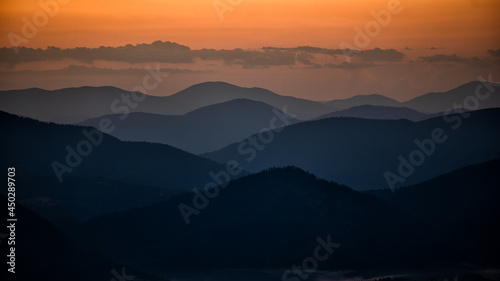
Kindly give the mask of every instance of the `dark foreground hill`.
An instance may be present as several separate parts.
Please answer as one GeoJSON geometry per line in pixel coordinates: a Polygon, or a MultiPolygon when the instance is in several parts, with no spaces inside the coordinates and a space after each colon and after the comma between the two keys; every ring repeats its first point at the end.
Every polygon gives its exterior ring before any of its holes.
{"type": "Polygon", "coordinates": [[[491,267],[500,264],[500,258],[497,253],[500,249],[500,229],[496,222],[500,221],[500,176],[498,172],[500,168],[500,160],[494,160],[486,163],[466,167],[416,185],[400,188],[394,191],[388,190],[371,191],[367,192],[374,195],[428,223],[441,237],[447,237],[441,242],[451,248],[461,245],[456,249],[457,257],[464,260],[468,259],[477,263],[489,262],[491,267]]]}
{"type": "MultiPolygon", "coordinates": [[[[339,270],[354,269],[403,269],[407,270],[444,269],[466,270],[483,267],[495,268],[499,261],[497,253],[500,249],[496,224],[500,216],[498,186],[500,182],[497,171],[499,162],[495,161],[463,169],[418,185],[402,189],[392,195],[376,191],[376,195],[392,203],[386,203],[370,195],[357,192],[344,186],[318,179],[312,175],[293,167],[272,169],[233,181],[219,191],[218,195],[206,200],[201,195],[187,194],[156,205],[95,218],[81,224],[72,231],[81,243],[91,242],[102,253],[119,261],[151,270],[218,268],[290,268],[294,264],[300,266],[305,259],[314,255],[315,248],[329,240],[330,250],[327,258],[318,263],[319,269],[339,270]],[[188,225],[179,210],[179,206],[196,208],[198,213],[190,215],[188,225]],[[416,197],[414,201],[410,200],[411,195],[416,197]]],[[[210,194],[218,194],[214,189],[210,194]]]]}
{"type": "MultiPolygon", "coordinates": [[[[432,264],[441,254],[439,247],[426,233],[420,221],[372,196],[360,194],[347,187],[321,180],[297,168],[290,167],[270,170],[233,181],[226,187],[219,190],[219,195],[205,201],[200,195],[186,194],[156,205],[95,218],[81,224],[74,232],[81,242],[91,241],[104,254],[129,264],[139,264],[144,268],[156,269],[181,268],[289,268],[294,264],[300,264],[304,258],[312,256],[319,240],[330,241],[330,250],[325,250],[329,258],[321,263],[321,268],[365,268],[389,265],[396,267],[406,265],[432,264]],[[184,208],[196,208],[197,214],[182,216],[180,206],[184,208]],[[425,254],[429,246],[436,252],[430,260],[425,254]]],[[[212,189],[211,194],[218,193],[212,189]]]]}
{"type": "MultiPolygon", "coordinates": [[[[78,246],[66,235],[50,223],[17,202],[15,209],[15,216],[18,220],[15,224],[15,244],[9,243],[10,229],[3,229],[0,234],[3,267],[2,280],[24,281],[29,280],[50,280],[57,281],[74,280],[78,281],[95,280],[109,281],[116,277],[113,272],[121,276],[124,271],[127,276],[137,276],[137,281],[146,280],[155,281],[160,279],[130,267],[116,263],[94,252],[88,251],[78,246]],[[11,258],[5,256],[12,255],[10,247],[14,247],[15,259],[15,274],[6,271],[10,266],[6,264],[11,258]]],[[[7,206],[8,201],[6,196],[0,193],[0,202],[3,206],[7,206]]],[[[5,223],[7,217],[5,211],[3,217],[5,223]]]]}

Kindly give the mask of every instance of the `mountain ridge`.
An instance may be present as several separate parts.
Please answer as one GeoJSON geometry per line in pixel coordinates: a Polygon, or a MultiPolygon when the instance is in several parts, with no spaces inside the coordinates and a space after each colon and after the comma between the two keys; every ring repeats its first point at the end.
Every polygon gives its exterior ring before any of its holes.
{"type": "Polygon", "coordinates": [[[388,186],[386,171],[398,175],[398,170],[403,160],[408,161],[409,154],[421,150],[417,144],[432,137],[436,129],[446,138],[443,144],[434,143],[434,151],[429,155],[424,155],[424,162],[412,169],[410,174],[402,178],[403,184],[413,184],[466,165],[490,160],[500,155],[500,131],[495,121],[500,117],[500,109],[486,109],[467,113],[471,115],[466,119],[459,114],[450,115],[445,118],[436,117],[417,122],[402,119],[398,120],[376,120],[341,117],[302,122],[287,127],[261,150],[255,150],[254,156],[250,157],[251,147],[246,146],[240,147],[241,143],[232,144],[220,150],[201,155],[223,164],[230,159],[238,161],[244,169],[250,172],[256,172],[272,166],[297,166],[320,177],[350,186],[356,190],[383,188],[388,186]],[[469,138],[472,134],[476,138],[469,138]],[[458,155],[455,151],[462,151],[458,155]]]}
{"type": "Polygon", "coordinates": [[[100,177],[133,184],[154,186],[172,190],[189,190],[197,186],[201,186],[213,180],[208,174],[212,171],[225,171],[225,166],[168,145],[143,142],[125,142],[105,133],[100,133],[93,128],[71,125],[63,125],[38,121],[33,119],[18,116],[0,111],[0,128],[8,137],[1,140],[1,151],[3,156],[0,163],[6,167],[14,165],[32,177],[52,175],[55,179],[58,174],[63,179],[65,175],[85,177],[100,177]],[[80,153],[81,149],[85,143],[89,152],[80,153]],[[59,162],[60,167],[57,174],[54,167],[55,162],[59,162]]]}
{"type": "MultiPolygon", "coordinates": [[[[234,85],[224,82],[205,82],[193,85],[172,95],[163,97],[146,95],[144,100],[130,100],[131,92],[110,86],[96,87],[89,86],[68,88],[55,90],[46,90],[35,88],[20,90],[0,91],[0,110],[23,116],[32,117],[42,121],[56,122],[65,124],[83,122],[85,120],[115,113],[144,112],[166,115],[181,115],[202,107],[235,99],[244,98],[264,102],[283,111],[286,106],[289,113],[297,116],[298,120],[310,120],[329,113],[361,105],[378,105],[398,107],[405,107],[425,113],[437,113],[452,108],[453,104],[464,102],[464,99],[475,94],[475,89],[487,85],[492,89],[499,89],[500,84],[473,81],[444,92],[428,93],[404,102],[399,102],[393,99],[377,94],[355,96],[347,99],[319,102],[290,96],[280,95],[266,89],[257,87],[247,88],[234,85]],[[127,104],[123,96],[130,97],[127,104]]],[[[477,109],[500,107],[500,95],[493,93],[488,99],[482,100],[477,109]]]]}
{"type": "Polygon", "coordinates": [[[429,118],[433,117],[433,115],[430,115],[416,111],[412,109],[404,107],[378,106],[374,105],[359,105],[361,106],[356,106],[346,109],[338,111],[333,112],[316,118],[316,120],[329,118],[336,117],[351,117],[368,119],[391,120],[401,119],[405,119],[413,121],[420,121],[429,118]]]}
{"type": "Polygon", "coordinates": [[[269,129],[273,126],[279,127],[297,123],[299,121],[276,108],[262,102],[245,99],[235,99],[221,103],[210,105],[196,109],[183,115],[160,115],[148,113],[130,113],[125,119],[121,120],[121,115],[108,115],[93,119],[90,119],[78,124],[98,128],[102,119],[111,120],[116,128],[110,134],[122,140],[135,141],[144,141],[167,144],[195,154],[204,153],[220,149],[234,142],[240,141],[262,130],[269,129]]]}

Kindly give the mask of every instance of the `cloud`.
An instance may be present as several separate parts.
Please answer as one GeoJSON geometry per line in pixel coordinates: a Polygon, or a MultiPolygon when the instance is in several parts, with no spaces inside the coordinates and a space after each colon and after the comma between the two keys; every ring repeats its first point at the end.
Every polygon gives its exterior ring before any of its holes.
{"type": "Polygon", "coordinates": [[[150,62],[171,63],[195,63],[196,58],[203,60],[221,60],[230,65],[242,65],[246,67],[264,67],[280,65],[291,65],[295,64],[295,54],[292,52],[277,50],[244,50],[240,49],[228,50],[218,50],[210,49],[192,50],[188,47],[176,43],[157,41],[150,44],[129,45],[118,47],[80,48],[66,49],[62,49],[55,47],[49,47],[45,50],[20,47],[17,54],[12,48],[0,48],[0,61],[8,64],[13,65],[25,62],[44,61],[55,61],[67,58],[73,59],[85,63],[92,63],[98,60],[115,61],[133,63],[146,63],[150,62]]]}
{"type": "Polygon", "coordinates": [[[457,63],[469,65],[469,66],[481,68],[482,67],[489,67],[490,65],[489,63],[476,57],[468,58],[463,58],[455,54],[451,55],[439,54],[435,54],[437,55],[429,56],[419,57],[419,60],[424,62],[433,63],[457,63]]]}
{"type": "Polygon", "coordinates": [[[80,47],[69,49],[62,49],[55,47],[49,47],[45,50],[22,47],[18,48],[18,54],[11,48],[0,48],[0,61],[15,64],[26,62],[53,60],[61,60],[65,58],[71,58],[82,62],[91,63],[97,60],[120,61],[133,63],[150,62],[179,63],[186,63],[193,62],[194,58],[189,47],[169,42],[156,41],[151,44],[145,44],[129,45],[117,47],[106,47],[92,48],[80,47]]]}
{"type": "MultiPolygon", "coordinates": [[[[130,75],[143,75],[145,70],[142,68],[111,69],[105,68],[91,67],[83,66],[71,65],[62,69],[50,70],[33,70],[11,71],[0,72],[6,74],[38,74],[61,75],[130,75]]],[[[215,71],[197,71],[186,69],[163,68],[159,71],[163,72],[167,72],[171,74],[202,73],[210,73],[215,71]]]]}
{"type": "Polygon", "coordinates": [[[305,65],[312,65],[311,59],[315,58],[311,55],[307,53],[298,53],[296,57],[297,61],[305,65]]]}
{"type": "Polygon", "coordinates": [[[496,57],[500,57],[500,49],[495,50],[489,49],[488,52],[491,56],[496,57]]]}
{"type": "Polygon", "coordinates": [[[290,48],[268,47],[263,47],[262,50],[266,51],[270,50],[277,51],[284,51],[296,53],[320,54],[322,54],[332,56],[343,55],[344,51],[341,49],[332,49],[322,48],[307,46],[300,46],[298,47],[290,48]]]}
{"type": "Polygon", "coordinates": [[[433,46],[425,49],[433,50],[444,49],[443,47],[435,47],[433,46]]]}
{"type": "Polygon", "coordinates": [[[350,63],[344,62],[339,64],[329,63],[322,64],[314,63],[305,67],[298,67],[301,69],[320,69],[324,68],[335,69],[340,69],[351,70],[365,68],[378,67],[382,65],[380,65],[372,63],[362,63],[364,62],[358,63],[350,63]]]}
{"type": "Polygon", "coordinates": [[[392,62],[397,62],[402,60],[405,56],[405,54],[394,49],[386,49],[374,48],[376,49],[368,50],[363,50],[361,51],[356,55],[360,57],[362,61],[371,62],[377,61],[392,62]]]}
{"type": "MultiPolygon", "coordinates": [[[[87,48],[83,47],[68,49],[62,49],[55,47],[48,47],[46,50],[20,47],[17,54],[12,48],[0,48],[0,62],[6,63],[12,66],[20,63],[42,61],[56,61],[70,58],[89,65],[98,60],[134,63],[146,63],[155,62],[177,64],[175,63],[195,64],[197,60],[208,61],[222,61],[227,65],[239,65],[245,68],[266,68],[274,66],[293,66],[297,64],[310,65],[317,63],[316,55],[325,55],[333,57],[344,55],[345,50],[339,49],[330,49],[306,46],[291,48],[267,47],[255,50],[245,50],[241,49],[225,50],[207,49],[193,50],[187,46],[169,42],[156,41],[150,44],[127,45],[118,47],[111,47],[87,48]]],[[[393,49],[376,49],[359,51],[352,55],[365,62],[382,61],[389,62],[400,61],[405,55],[393,49]]]]}
{"type": "Polygon", "coordinates": [[[375,67],[379,66],[379,65],[371,63],[347,63],[345,62],[341,64],[333,64],[329,63],[322,66],[326,68],[343,69],[357,69],[364,68],[375,67]]]}
{"type": "Polygon", "coordinates": [[[248,68],[259,67],[279,66],[284,65],[293,65],[295,62],[295,54],[288,52],[277,50],[262,51],[254,50],[245,50],[241,49],[227,50],[203,49],[191,51],[194,57],[204,60],[221,60],[230,65],[241,65],[248,68]]]}
{"type": "MultiPolygon", "coordinates": [[[[361,50],[353,52],[352,56],[357,57],[364,61],[377,61],[394,62],[401,61],[405,56],[405,54],[394,49],[385,49],[375,48],[371,50],[361,50]]],[[[289,48],[263,47],[263,50],[276,50],[292,52],[297,52],[311,54],[321,54],[328,55],[334,57],[340,55],[344,55],[347,51],[343,49],[331,49],[321,48],[306,46],[301,47],[289,48]]]]}

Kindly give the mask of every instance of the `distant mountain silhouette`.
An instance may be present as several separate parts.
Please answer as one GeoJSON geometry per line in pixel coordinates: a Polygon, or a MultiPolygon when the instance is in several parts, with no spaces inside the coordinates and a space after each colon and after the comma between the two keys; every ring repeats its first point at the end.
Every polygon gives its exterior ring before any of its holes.
{"type": "MultiPolygon", "coordinates": [[[[475,96],[477,87],[480,87],[480,95],[487,95],[488,89],[484,86],[487,85],[496,90],[487,98],[479,101],[477,109],[496,108],[500,108],[500,84],[477,81],[473,81],[444,92],[434,92],[425,94],[405,102],[400,102],[384,96],[375,94],[371,95],[360,95],[345,99],[341,99],[325,102],[326,105],[334,107],[341,110],[363,105],[398,107],[406,107],[424,113],[438,113],[443,112],[449,109],[453,109],[454,104],[463,105],[467,96],[475,96]]],[[[475,106],[472,103],[467,106],[475,106]]]]}
{"type": "Polygon", "coordinates": [[[500,167],[500,160],[494,160],[489,162],[463,168],[419,184],[398,189],[394,192],[387,190],[379,190],[366,192],[381,198],[399,208],[408,212],[426,222],[431,228],[434,233],[447,238],[442,240],[442,244],[447,246],[456,257],[465,260],[469,260],[478,263],[490,262],[492,266],[499,264],[500,260],[498,253],[500,249],[500,230],[496,222],[500,221],[500,207],[498,203],[500,199],[500,176],[498,172],[500,167]]]}
{"type": "Polygon", "coordinates": [[[281,110],[286,106],[288,112],[302,120],[310,119],[331,112],[332,108],[322,103],[292,97],[282,96],[261,88],[245,88],[221,82],[207,82],[192,86],[174,95],[165,97],[147,96],[141,101],[135,101],[128,91],[112,87],[91,87],[71,88],[49,91],[35,88],[23,90],[0,91],[0,110],[19,115],[34,118],[40,120],[68,124],[82,122],[89,119],[112,114],[124,114],[128,112],[140,112],[167,115],[182,115],[199,108],[236,99],[247,99],[264,102],[281,110]],[[129,102],[122,99],[129,96],[129,102]]]}
{"type": "MultiPolygon", "coordinates": [[[[171,192],[185,191],[197,187],[202,187],[213,180],[208,173],[213,172],[226,171],[226,166],[199,157],[168,145],[139,142],[124,142],[103,133],[100,143],[97,132],[94,128],[69,125],[57,125],[20,117],[0,111],[0,130],[3,136],[0,149],[2,156],[0,161],[1,167],[8,167],[13,166],[20,170],[26,177],[53,177],[57,180],[57,175],[53,167],[54,162],[59,162],[57,169],[63,180],[67,177],[102,178],[131,184],[158,187],[171,192]],[[91,146],[91,141],[99,144],[91,146]]],[[[61,187],[56,184],[54,188],[61,187]]]]}
{"type": "Polygon", "coordinates": [[[207,105],[224,102],[235,99],[248,99],[256,101],[261,101],[281,110],[286,106],[288,114],[295,115],[300,120],[305,120],[313,118],[332,111],[332,107],[324,105],[323,103],[287,96],[282,96],[266,89],[254,87],[255,88],[245,88],[222,82],[207,82],[194,85],[171,96],[171,99],[175,101],[181,101],[195,108],[200,108],[207,105]]]}
{"type": "Polygon", "coordinates": [[[406,120],[373,120],[353,118],[333,118],[304,122],[287,127],[281,132],[274,135],[273,141],[267,144],[251,145],[248,141],[233,144],[218,151],[202,155],[220,163],[230,160],[237,160],[246,171],[255,172],[271,167],[293,165],[306,170],[320,177],[347,185],[357,190],[386,188],[389,186],[385,174],[388,170],[394,175],[403,175],[401,182],[396,182],[394,186],[414,184],[467,165],[494,159],[500,156],[500,132],[498,122],[500,118],[500,109],[488,109],[471,112],[467,119],[458,115],[447,116],[447,122],[442,116],[418,122],[413,122],[406,120]],[[431,139],[435,130],[442,133],[445,143],[435,143],[433,150],[429,143],[423,150],[414,141],[421,143],[427,139],[431,139]],[[408,160],[411,153],[416,164],[400,164],[408,160]],[[398,172],[399,166],[404,166],[402,174],[398,172]],[[426,149],[428,156],[421,151],[426,149]]]}
{"type": "MultiPolygon", "coordinates": [[[[144,98],[139,95],[140,101],[135,101],[130,92],[112,87],[90,87],[70,88],[51,91],[34,88],[21,90],[0,91],[0,110],[19,115],[34,118],[38,120],[67,124],[78,123],[90,119],[112,114],[125,114],[129,112],[140,112],[165,115],[182,115],[202,107],[237,99],[246,99],[263,102],[281,110],[286,106],[288,113],[300,120],[310,120],[329,113],[362,105],[368,105],[398,107],[406,107],[424,113],[437,113],[452,108],[454,104],[462,104],[466,97],[475,94],[476,87],[483,83],[474,81],[443,93],[429,93],[406,102],[399,102],[390,98],[379,95],[363,95],[341,100],[335,100],[323,103],[287,96],[282,96],[262,88],[245,88],[222,82],[207,82],[194,85],[173,95],[164,97],[148,96],[144,98]]],[[[487,99],[480,102],[478,109],[500,107],[500,95],[496,91],[487,99]]],[[[499,84],[491,84],[496,89],[500,88],[499,84]]],[[[485,93],[484,87],[481,93],[485,93]]]]}
{"type": "Polygon", "coordinates": [[[166,144],[197,154],[209,152],[220,149],[230,144],[241,140],[264,129],[274,126],[278,127],[296,123],[299,121],[288,116],[285,124],[281,119],[284,113],[262,102],[243,99],[238,99],[201,108],[181,116],[171,116],[142,113],[132,113],[124,120],[119,119],[121,115],[110,115],[88,120],[79,124],[99,128],[100,121],[104,118],[110,118],[117,128],[110,134],[122,140],[155,142],[166,144]]]}
{"type": "MultiPolygon", "coordinates": [[[[475,106],[472,102],[466,100],[466,98],[470,96],[474,97],[476,94],[476,89],[481,86],[479,93],[481,95],[487,95],[488,89],[484,86],[483,82],[473,81],[445,92],[431,93],[426,94],[405,102],[402,105],[415,110],[426,113],[432,113],[443,112],[449,109],[453,109],[455,104],[460,105],[475,106]],[[471,104],[467,104],[468,101],[471,104]]],[[[483,100],[478,100],[478,109],[493,108],[500,108],[500,84],[492,83],[486,83],[494,89],[496,90],[483,100]]]]}
{"type": "Polygon", "coordinates": [[[357,95],[350,98],[344,99],[340,99],[329,101],[324,103],[333,108],[337,108],[341,109],[341,110],[363,105],[383,106],[394,107],[398,107],[402,106],[399,102],[393,99],[381,95],[375,94],[370,95],[357,95]]]}
{"type": "MultiPolygon", "coordinates": [[[[62,123],[66,124],[80,122],[90,118],[112,113],[111,106],[114,100],[121,101],[121,95],[129,95],[129,92],[113,87],[82,87],[78,88],[69,88],[51,91],[36,88],[21,90],[0,91],[0,110],[14,114],[34,118],[43,121],[62,123]]],[[[151,108],[150,104],[160,101],[157,97],[149,97],[141,104],[144,109],[151,108]]],[[[123,107],[123,104],[118,105],[123,107]]]]}
{"type": "Polygon", "coordinates": [[[430,118],[435,116],[425,114],[408,108],[402,107],[379,106],[369,105],[360,105],[347,109],[330,113],[319,117],[316,119],[323,119],[335,117],[351,117],[369,119],[391,120],[404,119],[415,121],[419,121],[430,118]]]}
{"type": "Polygon", "coordinates": [[[186,194],[156,205],[95,218],[83,223],[73,231],[82,243],[91,243],[103,253],[119,261],[127,261],[130,265],[139,264],[152,269],[186,268],[286,268],[299,263],[306,257],[312,256],[319,238],[335,243],[341,243],[340,247],[331,248],[332,252],[328,260],[321,263],[320,268],[363,268],[389,265],[393,268],[409,264],[415,266],[434,263],[440,256],[436,249],[436,256],[423,258],[422,245],[434,247],[434,243],[423,234],[419,221],[374,197],[358,193],[347,187],[321,180],[296,168],[290,167],[266,171],[233,181],[211,200],[206,208],[190,218],[191,223],[186,225],[177,206],[181,203],[192,205],[193,194],[186,194]]]}

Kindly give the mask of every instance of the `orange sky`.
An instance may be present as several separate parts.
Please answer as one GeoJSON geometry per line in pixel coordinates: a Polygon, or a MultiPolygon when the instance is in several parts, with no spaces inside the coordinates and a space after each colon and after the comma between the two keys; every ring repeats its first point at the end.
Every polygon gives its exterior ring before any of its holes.
{"type": "MultiPolygon", "coordinates": [[[[69,47],[85,46],[90,47],[123,45],[127,44],[148,43],[158,40],[177,42],[195,49],[202,48],[256,48],[264,46],[274,46],[287,47],[305,45],[332,48],[338,48],[341,42],[353,43],[355,26],[362,28],[373,19],[369,12],[387,9],[388,2],[398,1],[404,10],[399,14],[393,15],[390,24],[374,37],[367,48],[403,48],[407,46],[414,49],[433,47],[449,48],[460,54],[469,55],[500,47],[500,1],[496,0],[358,0],[240,0],[141,0],[84,0],[66,0],[68,4],[60,4],[58,13],[48,19],[48,24],[40,27],[38,34],[20,46],[44,48],[48,46],[69,47]],[[242,2],[223,14],[222,21],[214,7],[216,1],[220,3],[242,2]]],[[[0,5],[0,46],[11,46],[7,35],[11,32],[22,36],[23,17],[33,21],[33,15],[43,11],[36,0],[1,0],[0,5]]],[[[52,3],[57,0],[40,0],[52,3]]]]}
{"type": "MultiPolygon", "coordinates": [[[[243,86],[267,88],[278,93],[316,100],[328,100],[360,94],[382,94],[401,100],[406,100],[430,91],[442,91],[493,73],[496,81],[500,66],[500,0],[119,0],[0,0],[0,47],[12,47],[9,36],[23,36],[24,18],[33,24],[33,15],[40,25],[36,34],[24,39],[20,46],[39,48],[54,46],[62,48],[136,45],[160,40],[174,42],[196,49],[208,48],[221,49],[257,49],[265,46],[280,47],[310,46],[334,49],[344,49],[346,43],[355,48],[355,28],[364,29],[374,18],[372,14],[387,10],[390,3],[400,3],[400,13],[392,14],[389,24],[376,32],[362,49],[371,50],[375,48],[394,49],[404,54],[404,59],[398,63],[380,62],[377,67],[341,68],[324,66],[316,69],[295,63],[287,66],[251,69],[238,65],[228,65],[221,61],[201,61],[185,64],[161,64],[165,68],[195,70],[210,70],[202,73],[173,73],[170,79],[151,94],[158,95],[169,95],[197,83],[208,81],[223,81],[243,86]],[[47,17],[47,24],[43,23],[44,10],[38,3],[57,3],[68,2],[57,6],[58,11],[47,17]],[[214,7],[214,3],[237,3],[220,16],[214,7]],[[421,57],[430,57],[441,54],[452,61],[440,62],[424,61],[421,57]],[[497,50],[494,57],[488,53],[488,49],[497,50]]],[[[146,65],[109,61],[89,63],[70,59],[45,61],[42,57],[41,61],[16,64],[0,63],[0,90],[34,87],[53,89],[88,85],[97,86],[114,86],[129,90],[142,81],[142,75],[126,77],[117,74],[101,75],[83,75],[50,74],[44,70],[64,68],[69,65],[84,65],[91,67],[141,68],[146,65]],[[38,73],[8,72],[37,69],[38,73]]],[[[336,63],[343,63],[344,57],[338,55],[336,63]]],[[[321,55],[316,55],[321,63],[327,63],[321,55]]]]}

